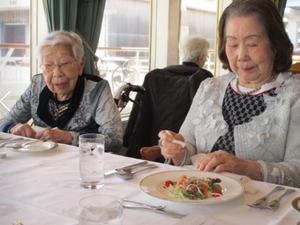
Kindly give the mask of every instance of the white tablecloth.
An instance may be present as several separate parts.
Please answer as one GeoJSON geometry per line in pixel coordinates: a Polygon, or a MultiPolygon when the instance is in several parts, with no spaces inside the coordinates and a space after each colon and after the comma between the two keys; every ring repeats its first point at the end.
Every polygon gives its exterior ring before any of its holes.
{"type": "MultiPolygon", "coordinates": [[[[250,208],[247,205],[272,190],[276,185],[254,181],[250,181],[245,184],[246,189],[258,189],[256,194],[246,193],[234,200],[224,203],[208,205],[175,203],[157,199],[142,192],[139,188],[139,182],[143,177],[157,172],[184,169],[168,165],[157,163],[159,167],[136,175],[132,180],[122,180],[114,176],[105,178],[105,185],[102,189],[94,190],[84,189],[79,186],[79,176],[78,147],[66,145],[60,145],[56,148],[47,152],[34,154],[9,151],[6,158],[0,160],[0,225],[8,225],[18,219],[25,225],[40,225],[44,224],[59,225],[78,224],[79,200],[83,197],[98,194],[107,194],[155,205],[166,205],[168,209],[190,215],[181,220],[168,217],[160,214],[147,211],[124,209],[123,218],[123,225],[146,224],[162,225],[173,224],[210,224],[239,224],[247,225],[296,224],[300,219],[300,214],[293,209],[291,205],[292,200],[300,195],[300,189],[296,188],[296,192],[284,198],[279,209],[275,212],[268,210],[261,210],[250,208]]],[[[105,153],[105,170],[110,170],[141,161],[137,159],[105,153]]],[[[1,139],[9,134],[0,133],[1,139]]]]}

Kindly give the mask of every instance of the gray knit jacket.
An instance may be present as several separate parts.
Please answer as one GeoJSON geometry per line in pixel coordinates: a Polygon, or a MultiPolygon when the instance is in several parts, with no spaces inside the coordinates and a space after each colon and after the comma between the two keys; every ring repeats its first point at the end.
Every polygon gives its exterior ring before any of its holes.
{"type": "MultiPolygon", "coordinates": [[[[69,131],[73,138],[72,145],[78,145],[78,135],[85,132],[92,133],[99,133],[105,135],[105,151],[114,152],[120,151],[122,146],[122,138],[123,130],[119,112],[113,98],[108,82],[104,80],[97,82],[89,80],[85,80],[85,84],[83,96],[79,105],[79,106],[74,115],[62,130],[69,131]]],[[[32,82],[25,92],[21,96],[20,98],[8,113],[5,114],[3,118],[0,119],[0,131],[4,131],[5,126],[11,122],[22,123],[27,123],[32,117],[34,125],[42,127],[47,127],[48,125],[38,117],[37,112],[39,101],[39,96],[45,85],[44,79],[42,74],[38,74],[33,77],[32,82]]]]}
{"type": "MultiPolygon", "coordinates": [[[[253,117],[251,122],[236,126],[234,129],[235,151],[237,157],[257,161],[261,164],[263,178],[261,179],[266,182],[298,187],[300,187],[300,81],[300,76],[289,73],[280,73],[275,82],[277,96],[273,97],[264,94],[264,98],[268,108],[261,115],[253,117]]],[[[188,151],[187,152],[184,164],[191,164],[190,156],[200,153],[209,153],[219,136],[224,135],[228,130],[228,125],[224,120],[222,113],[222,104],[226,88],[230,82],[236,75],[230,72],[229,74],[214,78],[210,78],[201,83],[201,85],[196,94],[188,114],[179,132],[184,136],[188,151]]]]}

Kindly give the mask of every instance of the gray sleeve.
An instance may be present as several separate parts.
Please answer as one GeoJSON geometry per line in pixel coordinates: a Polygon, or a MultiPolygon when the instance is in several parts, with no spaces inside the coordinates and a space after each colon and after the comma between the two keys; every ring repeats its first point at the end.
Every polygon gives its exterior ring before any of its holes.
{"type": "Polygon", "coordinates": [[[291,113],[288,121],[285,122],[289,124],[287,131],[286,129],[287,134],[287,138],[285,141],[285,151],[284,158],[283,162],[265,162],[260,160],[258,161],[261,165],[263,178],[263,181],[271,183],[296,187],[300,187],[300,144],[299,140],[300,128],[300,93],[294,95],[295,102],[291,107],[291,113]]]}
{"type": "Polygon", "coordinates": [[[31,103],[30,98],[31,100],[31,94],[32,84],[30,84],[30,85],[26,90],[20,97],[15,104],[10,110],[10,111],[5,114],[0,120],[0,131],[4,131],[4,129],[8,124],[13,123],[27,123],[31,118],[32,117],[31,112],[31,103]]]}
{"type": "Polygon", "coordinates": [[[105,135],[105,151],[110,152],[117,152],[121,150],[123,140],[122,135],[123,137],[123,129],[120,114],[113,98],[109,84],[105,79],[99,82],[91,93],[90,97],[92,113],[92,116],[97,124],[100,125],[98,132],[101,134],[105,135]]]}

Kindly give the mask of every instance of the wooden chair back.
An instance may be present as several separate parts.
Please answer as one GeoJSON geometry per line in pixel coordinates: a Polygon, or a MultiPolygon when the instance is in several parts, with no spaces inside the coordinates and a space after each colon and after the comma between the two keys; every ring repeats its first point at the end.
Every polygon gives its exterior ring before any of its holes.
{"type": "Polygon", "coordinates": [[[298,62],[293,64],[292,63],[291,69],[290,67],[289,72],[295,73],[299,73],[300,75],[300,62],[298,62]]]}

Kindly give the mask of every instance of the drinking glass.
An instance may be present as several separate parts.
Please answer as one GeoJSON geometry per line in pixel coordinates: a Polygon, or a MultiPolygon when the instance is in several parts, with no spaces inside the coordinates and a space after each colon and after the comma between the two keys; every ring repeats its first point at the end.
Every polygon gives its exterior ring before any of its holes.
{"type": "Polygon", "coordinates": [[[104,224],[117,225],[122,225],[123,203],[122,199],[120,199],[114,196],[106,195],[94,195],[83,198],[79,201],[80,211],[79,225],[100,225],[104,224]]]}
{"type": "Polygon", "coordinates": [[[80,155],[79,159],[80,175],[80,185],[85,188],[96,189],[100,188],[104,186],[104,162],[103,157],[105,146],[104,148],[105,142],[105,137],[100,134],[96,134],[90,133],[92,134],[83,134],[79,136],[79,147],[80,155]]]}

